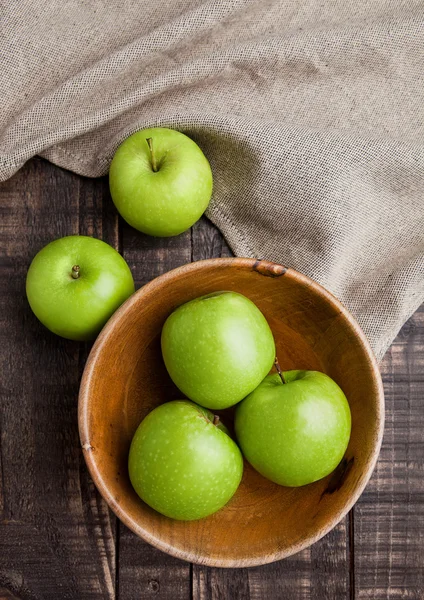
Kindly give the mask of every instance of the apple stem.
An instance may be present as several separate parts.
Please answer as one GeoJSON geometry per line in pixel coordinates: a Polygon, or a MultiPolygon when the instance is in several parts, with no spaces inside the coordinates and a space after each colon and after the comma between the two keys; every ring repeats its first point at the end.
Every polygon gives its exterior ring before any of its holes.
{"type": "Polygon", "coordinates": [[[147,138],[146,140],[149,147],[150,152],[151,156],[151,162],[153,171],[156,172],[158,171],[155,155],[153,147],[153,142],[152,138],[147,138]]]}
{"type": "Polygon", "coordinates": [[[284,377],[284,375],[282,371],[277,357],[275,357],[275,359],[274,364],[278,374],[283,384],[285,384],[287,383],[284,377]]]}
{"type": "Polygon", "coordinates": [[[71,274],[73,279],[78,279],[80,274],[80,266],[78,265],[74,265],[72,268],[71,274]]]}
{"type": "Polygon", "coordinates": [[[218,425],[220,421],[220,417],[218,415],[214,415],[213,424],[213,425],[217,426],[218,425]]]}

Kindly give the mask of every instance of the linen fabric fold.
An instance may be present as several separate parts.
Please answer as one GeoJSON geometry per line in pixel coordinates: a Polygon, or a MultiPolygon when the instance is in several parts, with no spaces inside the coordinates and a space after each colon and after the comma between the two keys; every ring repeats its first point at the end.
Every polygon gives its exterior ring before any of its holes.
{"type": "Polygon", "coordinates": [[[424,298],[424,5],[422,0],[335,1],[233,0],[222,2],[190,0],[126,2],[111,0],[52,2],[24,0],[1,3],[0,74],[0,178],[7,179],[33,155],[40,155],[65,168],[92,178],[106,174],[116,147],[131,133],[148,126],[166,126],[182,130],[199,144],[211,162],[214,178],[214,193],[207,215],[222,231],[236,255],[271,259],[306,273],[330,290],[354,313],[380,359],[404,322],[418,307],[424,298]]]}

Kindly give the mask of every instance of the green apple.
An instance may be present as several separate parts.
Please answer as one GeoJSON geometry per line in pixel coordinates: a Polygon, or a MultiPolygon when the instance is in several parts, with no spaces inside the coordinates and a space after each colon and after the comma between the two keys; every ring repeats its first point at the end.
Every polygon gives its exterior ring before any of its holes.
{"type": "Polygon", "coordinates": [[[117,308],[134,292],[134,281],[130,270],[124,259],[111,246],[100,240],[90,237],[74,235],[58,239],[45,246],[34,258],[28,271],[26,283],[27,298],[34,313],[43,324],[54,333],[73,340],[88,340],[94,338],[117,308]]]}
{"type": "Polygon", "coordinates": [[[349,442],[351,427],[351,417],[349,405],[343,392],[333,380],[322,372],[312,371],[292,370],[284,373],[284,384],[278,374],[269,375],[236,409],[235,420],[236,435],[243,453],[246,458],[257,471],[267,478],[281,485],[295,487],[311,483],[324,477],[333,471],[342,459],[349,442]]]}
{"type": "Polygon", "coordinates": [[[237,445],[230,437],[227,430],[213,414],[189,401],[182,400],[169,402],[158,407],[148,414],[137,429],[131,444],[129,455],[129,473],[131,482],[136,492],[144,502],[165,516],[180,520],[194,520],[203,518],[219,510],[229,501],[236,491],[242,478],[243,468],[243,458],[237,445]]]}
{"type": "Polygon", "coordinates": [[[272,367],[275,355],[275,345],[273,336],[266,319],[254,303],[239,293],[222,291],[213,293],[193,300],[177,308],[168,318],[163,327],[161,340],[163,357],[167,370],[175,384],[187,397],[201,405],[213,409],[223,409],[234,405],[255,389],[272,367]]]}
{"type": "Polygon", "coordinates": [[[114,203],[121,216],[134,228],[149,235],[166,237],[178,235],[191,227],[203,214],[209,203],[212,191],[212,175],[209,162],[195,142],[185,135],[175,130],[164,128],[152,128],[139,131],[127,138],[118,148],[111,163],[109,177],[111,195],[114,203]]]}

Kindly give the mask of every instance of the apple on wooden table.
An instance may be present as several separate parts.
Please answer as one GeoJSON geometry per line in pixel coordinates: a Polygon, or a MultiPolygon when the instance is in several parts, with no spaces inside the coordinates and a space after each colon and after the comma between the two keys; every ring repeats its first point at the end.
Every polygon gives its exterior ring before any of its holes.
{"type": "Polygon", "coordinates": [[[264,316],[256,305],[246,297],[236,292],[220,291],[193,300],[177,308],[167,319],[162,330],[161,343],[164,362],[170,376],[176,385],[187,397],[201,405],[211,409],[223,409],[234,405],[255,389],[272,368],[275,356],[275,345],[273,335],[264,316]]]}
{"type": "Polygon", "coordinates": [[[156,408],[145,417],[138,428],[131,443],[129,458],[129,473],[131,482],[136,492],[144,502],[165,516],[180,520],[196,520],[207,516],[219,510],[229,501],[236,491],[242,478],[243,468],[243,460],[240,450],[218,418],[207,410],[189,401],[180,400],[168,402],[156,408]]]}
{"type": "Polygon", "coordinates": [[[235,420],[236,436],[245,457],[254,468],[265,477],[281,485],[292,487],[302,486],[318,480],[330,474],[339,464],[348,446],[351,429],[351,415],[348,402],[341,388],[326,374],[315,371],[293,370],[278,374],[270,375],[245,399],[236,407],[235,420]]]}
{"type": "Polygon", "coordinates": [[[203,214],[209,203],[212,191],[212,172],[208,161],[197,144],[187,136],[175,130],[164,128],[152,128],[139,131],[128,137],[118,148],[111,163],[109,177],[111,195],[114,203],[121,216],[134,228],[149,235],[166,237],[178,235],[191,227],[203,214]]]}
{"type": "Polygon", "coordinates": [[[124,301],[134,292],[134,281],[128,265],[118,252],[101,240],[85,236],[74,235],[58,239],[45,246],[34,258],[27,273],[26,290],[28,301],[35,315],[52,332],[66,338],[83,341],[94,339],[109,318],[124,301]]]}

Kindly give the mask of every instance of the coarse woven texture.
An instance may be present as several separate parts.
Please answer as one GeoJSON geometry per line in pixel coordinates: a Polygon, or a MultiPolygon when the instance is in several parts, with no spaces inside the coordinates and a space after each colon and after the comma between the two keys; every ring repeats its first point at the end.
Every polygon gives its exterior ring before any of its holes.
{"type": "Polygon", "coordinates": [[[423,0],[330,1],[252,0],[213,1],[177,0],[171,2],[106,0],[51,2],[24,0],[18,3],[4,0],[1,5],[0,77],[2,100],[0,131],[0,178],[8,178],[35,153],[90,178],[105,174],[118,144],[139,128],[159,125],[177,128],[197,140],[212,164],[215,188],[208,216],[219,226],[237,255],[271,259],[306,273],[335,294],[355,314],[379,359],[405,321],[421,303],[424,293],[424,12],[423,0]]]}

